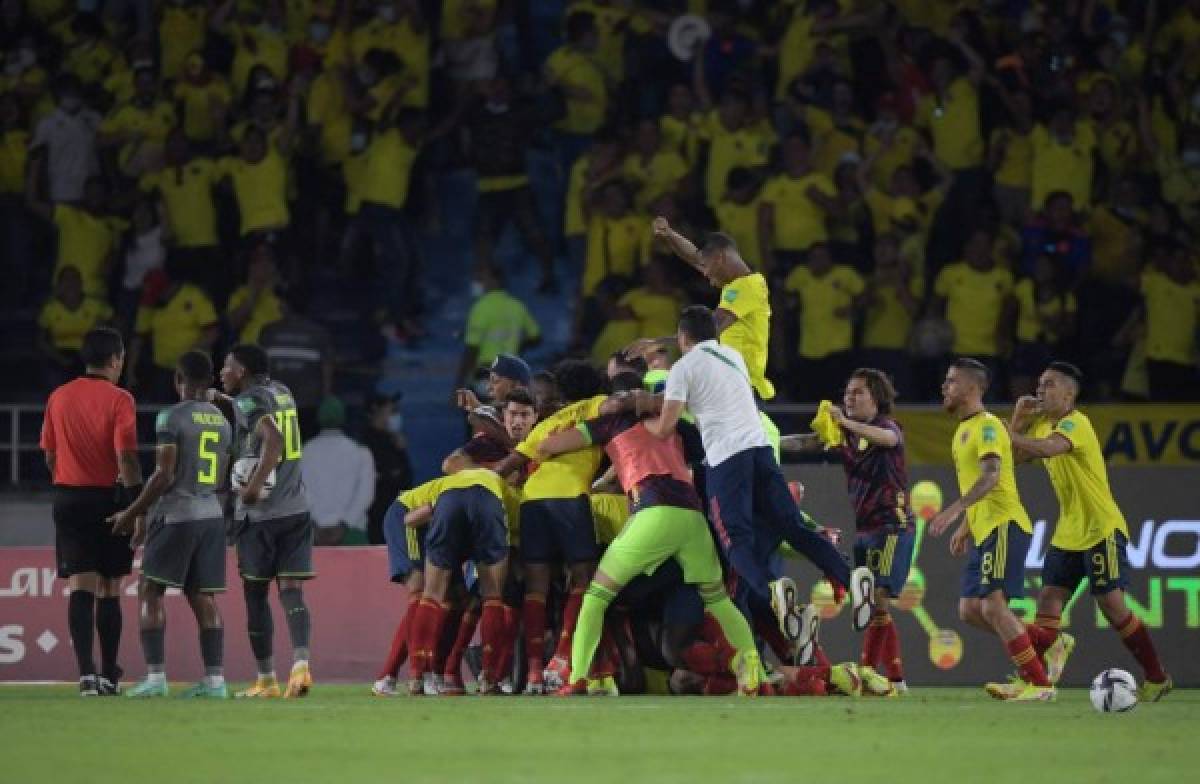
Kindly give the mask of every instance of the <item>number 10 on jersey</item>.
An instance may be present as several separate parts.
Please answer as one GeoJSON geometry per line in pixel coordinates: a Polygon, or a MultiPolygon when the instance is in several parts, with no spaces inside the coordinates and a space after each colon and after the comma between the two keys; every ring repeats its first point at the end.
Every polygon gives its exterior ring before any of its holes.
{"type": "Polygon", "coordinates": [[[289,408],[275,412],[272,417],[277,427],[282,434],[284,439],[283,459],[288,460],[300,459],[302,452],[302,445],[296,408],[289,408]]]}

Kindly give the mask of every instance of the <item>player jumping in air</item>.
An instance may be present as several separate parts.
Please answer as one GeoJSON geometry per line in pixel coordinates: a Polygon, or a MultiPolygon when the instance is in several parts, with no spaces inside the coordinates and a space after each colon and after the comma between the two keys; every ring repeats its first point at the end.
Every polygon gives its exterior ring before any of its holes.
{"type": "Polygon", "coordinates": [[[1128,583],[1129,564],[1126,555],[1128,527],[1110,489],[1104,456],[1089,418],[1076,407],[1083,376],[1077,367],[1065,362],[1052,362],[1039,378],[1037,396],[1018,399],[1012,422],[1012,442],[1018,460],[1040,459],[1048,474],[1060,504],[1060,514],[1045,561],[1035,624],[1026,627],[1037,651],[1045,657],[1047,677],[1056,683],[1075,644],[1071,636],[1058,630],[1063,607],[1086,577],[1096,604],[1144,670],[1144,682],[1138,693],[1141,701],[1158,701],[1172,689],[1172,681],[1160,663],[1148,630],[1127,605],[1124,590],[1128,583]]]}
{"type": "Polygon", "coordinates": [[[238,457],[257,459],[257,466],[238,493],[235,514],[235,538],[247,612],[248,635],[259,670],[255,684],[235,696],[253,698],[279,697],[281,692],[273,668],[273,623],[269,600],[270,582],[276,581],[293,649],[293,664],[284,697],[305,697],[312,685],[309,662],[310,614],[302,593],[303,582],[315,576],[312,563],[313,525],[309,516],[300,465],[302,445],[296,404],[287,386],[268,378],[268,357],[259,346],[240,343],[229,352],[219,375],[227,396],[210,390],[210,398],[234,420],[238,457]],[[263,498],[263,487],[273,468],[277,475],[272,491],[263,498]]]}
{"type": "Polygon", "coordinates": [[[942,385],[943,406],[960,421],[951,446],[961,496],[931,519],[930,531],[935,537],[943,533],[965,513],[965,518],[950,540],[950,552],[957,557],[969,553],[959,607],[960,619],[982,630],[999,636],[1021,676],[1015,684],[988,684],[985,689],[994,697],[1011,701],[1053,701],[1056,695],[1025,627],[1007,605],[1011,599],[1024,597],[1024,561],[1031,542],[1031,522],[1021,503],[1015,482],[1011,442],[1003,422],[983,408],[983,397],[990,379],[986,367],[976,360],[965,358],[953,362],[942,385]]]}
{"type": "Polygon", "coordinates": [[[120,529],[149,512],[139,589],[141,639],[148,675],[127,693],[130,697],[164,697],[169,692],[165,672],[165,593],[168,587],[182,589],[196,618],[205,673],[203,679],[184,693],[183,697],[226,698],[228,693],[223,674],[223,626],[215,595],[225,590],[225,529],[222,508],[216,492],[227,472],[233,445],[232,429],[218,408],[204,401],[213,376],[213,364],[206,353],[190,350],[180,358],[175,373],[175,386],[182,402],[160,412],[156,421],[156,468],[133,503],[109,519],[120,529]]]}
{"type": "MultiPolygon", "coordinates": [[[[888,604],[900,595],[910,572],[915,536],[915,524],[907,492],[908,483],[903,432],[891,416],[896,393],[888,374],[876,369],[862,368],[852,373],[845,390],[842,409],[833,406],[832,417],[843,433],[843,441],[838,448],[847,476],[847,484],[856,519],[855,565],[869,568],[875,578],[875,609],[864,639],[860,667],[868,677],[881,662],[891,683],[885,693],[893,694],[906,692],[897,631],[888,604]]],[[[815,433],[782,438],[782,448],[791,451],[814,451],[822,447],[815,433]]]]}
{"type": "MultiPolygon", "coordinates": [[[[578,618],[571,655],[573,679],[565,693],[587,693],[586,679],[602,630],[606,610],[627,583],[640,574],[651,574],[669,557],[678,560],[686,583],[697,585],[707,612],[715,618],[736,652],[729,665],[738,680],[739,693],[753,697],[758,692],[761,665],[748,624],[726,593],[716,552],[684,455],[683,440],[676,432],[663,440],[652,435],[635,412],[601,415],[548,438],[539,445],[539,453],[548,457],[602,444],[632,505],[633,515],[605,553],[584,598],[578,618]]],[[[613,381],[628,390],[641,389],[642,378],[629,372],[613,381]]]]}

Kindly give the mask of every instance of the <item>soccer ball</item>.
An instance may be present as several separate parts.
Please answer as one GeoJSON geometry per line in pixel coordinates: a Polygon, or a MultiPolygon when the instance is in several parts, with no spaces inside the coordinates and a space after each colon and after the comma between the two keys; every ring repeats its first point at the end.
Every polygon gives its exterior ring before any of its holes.
{"type": "Polygon", "coordinates": [[[1113,668],[1103,671],[1093,680],[1090,691],[1091,702],[1098,712],[1126,712],[1135,708],[1138,702],[1136,680],[1128,671],[1113,668]]]}
{"type": "MultiPolygon", "coordinates": [[[[243,457],[234,462],[231,473],[231,483],[234,489],[240,491],[248,482],[258,464],[258,459],[253,457],[243,457]]],[[[266,499],[270,494],[276,480],[276,471],[272,469],[264,483],[260,495],[260,500],[266,499]]]]}

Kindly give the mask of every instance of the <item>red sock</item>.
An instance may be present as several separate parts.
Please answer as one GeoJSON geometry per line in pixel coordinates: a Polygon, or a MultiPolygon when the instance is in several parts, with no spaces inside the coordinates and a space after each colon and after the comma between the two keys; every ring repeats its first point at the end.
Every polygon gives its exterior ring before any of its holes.
{"type": "Polygon", "coordinates": [[[703,696],[716,696],[729,694],[737,691],[737,679],[731,674],[723,674],[710,676],[705,679],[703,690],[703,696]]]}
{"type": "Polygon", "coordinates": [[[830,667],[831,663],[819,643],[814,647],[813,665],[826,668],[830,667]]]}
{"type": "Polygon", "coordinates": [[[503,604],[497,599],[489,599],[484,601],[480,625],[481,629],[483,658],[484,678],[490,683],[495,684],[501,679],[502,675],[501,665],[503,657],[504,619],[503,604]]]}
{"type": "Polygon", "coordinates": [[[1061,621],[1060,616],[1039,614],[1035,618],[1035,624],[1025,624],[1026,631],[1038,654],[1042,655],[1053,645],[1059,634],[1059,629],[1061,621]]]}
{"type": "Polygon", "coordinates": [[[890,616],[885,612],[875,612],[865,632],[863,640],[863,648],[860,660],[860,665],[877,668],[884,657],[884,651],[887,635],[887,626],[890,622],[890,616]]]}
{"type": "Polygon", "coordinates": [[[1038,686],[1050,686],[1041,660],[1027,634],[1023,633],[1005,644],[1011,660],[1017,667],[1022,677],[1027,683],[1038,686]]]}
{"type": "Polygon", "coordinates": [[[889,613],[885,629],[886,635],[882,650],[882,657],[887,676],[891,681],[896,682],[905,680],[901,657],[899,636],[894,622],[889,613]]]}
{"type": "Polygon", "coordinates": [[[545,640],[545,625],[546,617],[545,596],[541,594],[525,594],[522,614],[529,671],[528,677],[529,681],[539,683],[543,681],[542,674],[544,666],[543,656],[545,640]]]}
{"type": "Polygon", "coordinates": [[[431,598],[422,598],[417,608],[412,627],[412,634],[416,644],[410,645],[410,669],[411,677],[416,678],[433,671],[433,667],[437,644],[447,615],[447,608],[443,603],[431,598]]]}
{"type": "Polygon", "coordinates": [[[719,622],[710,613],[705,613],[700,633],[700,639],[710,643],[718,649],[719,654],[727,663],[736,654],[736,650],[725,636],[719,622]]]}
{"type": "Polygon", "coordinates": [[[410,609],[408,615],[408,636],[406,645],[409,661],[409,677],[413,678],[413,665],[412,658],[419,647],[416,631],[417,627],[416,623],[422,594],[416,592],[410,600],[410,609]]]}
{"type": "Polygon", "coordinates": [[[573,638],[573,634],[582,602],[584,593],[582,589],[572,589],[569,594],[564,608],[562,626],[554,656],[569,660],[571,655],[571,649],[573,638]]]}
{"type": "Polygon", "coordinates": [[[1166,675],[1158,658],[1155,647],[1145,626],[1131,611],[1126,619],[1115,626],[1125,647],[1132,653],[1144,670],[1146,680],[1156,683],[1160,683],[1166,680],[1166,675]]]}
{"type": "Polygon", "coordinates": [[[462,664],[462,658],[474,635],[480,620],[480,615],[473,607],[469,607],[463,614],[458,624],[457,632],[451,648],[447,655],[442,671],[444,676],[448,677],[461,678],[462,664]]]}
{"type": "Polygon", "coordinates": [[[455,642],[459,628],[467,610],[467,605],[462,602],[458,602],[448,606],[447,614],[437,638],[434,654],[433,665],[433,673],[441,673],[445,671],[447,660],[455,642]]]}
{"type": "Polygon", "coordinates": [[[755,631],[767,644],[780,660],[786,662],[791,660],[791,646],[782,633],[774,619],[756,618],[753,625],[755,631]]]}
{"type": "Polygon", "coordinates": [[[499,671],[503,673],[509,673],[512,669],[516,639],[519,629],[518,614],[516,609],[505,604],[502,609],[503,619],[503,633],[501,644],[499,671]]]}
{"type": "Polygon", "coordinates": [[[399,670],[407,657],[408,647],[409,626],[419,600],[411,599],[408,603],[405,612],[394,633],[386,660],[380,673],[377,678],[389,676],[394,678],[398,676],[399,670]]]}

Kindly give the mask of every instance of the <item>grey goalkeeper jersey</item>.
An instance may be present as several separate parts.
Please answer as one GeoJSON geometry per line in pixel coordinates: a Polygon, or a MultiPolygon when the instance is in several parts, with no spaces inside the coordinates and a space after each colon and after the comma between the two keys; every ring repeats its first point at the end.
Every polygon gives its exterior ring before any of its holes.
{"type": "Polygon", "coordinates": [[[233,435],[231,426],[218,408],[211,404],[194,400],[182,402],[160,412],[156,420],[156,441],[159,446],[170,444],[176,447],[175,477],[171,486],[157,502],[152,512],[152,518],[161,518],[167,524],[223,518],[223,509],[216,493],[228,470],[233,451],[233,435]]]}
{"type": "Polygon", "coordinates": [[[237,456],[257,458],[262,454],[263,443],[256,431],[262,417],[270,416],[283,438],[283,447],[280,461],[276,468],[276,479],[269,496],[251,505],[245,505],[238,498],[236,512],[237,519],[248,517],[251,521],[272,520],[308,512],[306,495],[301,472],[302,445],[296,405],[289,389],[277,381],[267,380],[246,390],[235,398],[235,409],[237,420],[237,456]]]}

